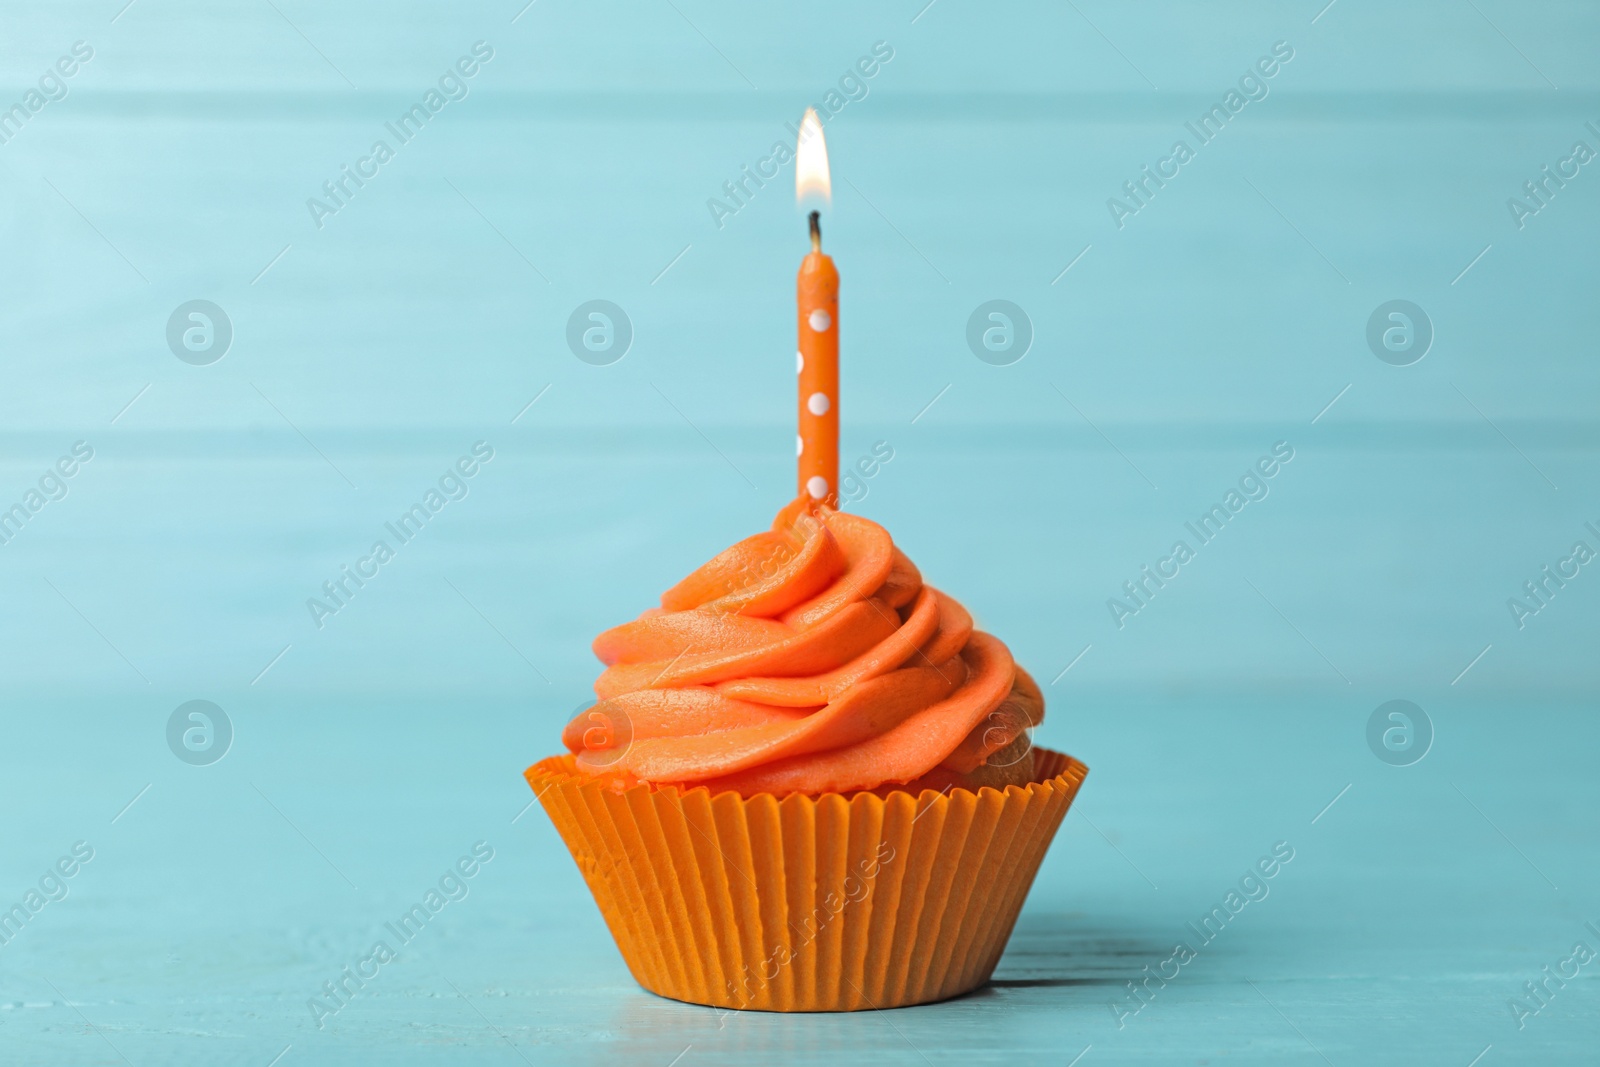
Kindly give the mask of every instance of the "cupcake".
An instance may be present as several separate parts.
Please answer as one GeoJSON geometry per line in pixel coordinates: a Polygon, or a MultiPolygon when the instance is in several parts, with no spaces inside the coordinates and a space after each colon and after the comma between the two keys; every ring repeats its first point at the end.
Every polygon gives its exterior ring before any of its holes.
{"type": "Polygon", "coordinates": [[[525,775],[574,857],[634,978],[646,989],[672,999],[733,1009],[835,1011],[902,1006],[955,997],[989,980],[1039,865],[1087,770],[1071,757],[1031,746],[1030,731],[1043,720],[1042,691],[999,639],[976,630],[961,603],[929,585],[880,524],[801,498],[781,510],[771,528],[722,552],[662,595],[660,606],[599,635],[592,648],[605,667],[595,683],[596,703],[578,714],[563,732],[566,754],[543,759],[525,775]]]}

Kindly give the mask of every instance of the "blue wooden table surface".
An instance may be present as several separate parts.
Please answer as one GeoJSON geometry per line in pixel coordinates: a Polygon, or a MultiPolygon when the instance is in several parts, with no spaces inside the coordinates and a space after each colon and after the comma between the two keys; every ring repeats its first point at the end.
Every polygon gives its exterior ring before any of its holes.
{"type": "Polygon", "coordinates": [[[0,520],[0,917],[0,1064],[1017,1064],[1582,1064],[1600,1047],[1599,726],[1600,468],[1597,271],[1600,11],[1573,3],[1015,5],[653,3],[397,5],[94,0],[0,14],[0,520]],[[824,105],[837,196],[825,224],[843,279],[843,457],[894,452],[847,494],[1045,684],[1048,718],[1035,739],[1091,765],[990,986],[944,1005],[846,1015],[729,1014],[654,998],[631,981],[570,858],[519,774],[548,753],[598,671],[587,644],[718,550],[767,524],[793,486],[793,275],[805,245],[786,170],[763,185],[748,178],[808,103],[824,105]],[[432,488],[444,502],[334,613],[310,607],[432,488]],[[620,307],[632,339],[617,359],[579,358],[568,319],[597,298],[620,307]],[[993,299],[1020,307],[1030,347],[981,359],[968,322],[993,299]],[[360,988],[345,975],[430,890],[440,911],[360,988]],[[1174,577],[1128,594],[1182,540],[1193,550],[1174,577]],[[1191,530],[1220,503],[1230,517],[1219,534],[1191,530]],[[199,700],[214,732],[182,741],[199,700]]]}

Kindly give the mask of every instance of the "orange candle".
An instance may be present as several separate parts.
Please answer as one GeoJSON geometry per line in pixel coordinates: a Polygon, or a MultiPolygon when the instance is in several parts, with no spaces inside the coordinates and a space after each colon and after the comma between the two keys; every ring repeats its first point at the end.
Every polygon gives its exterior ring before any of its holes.
{"type": "MultiPolygon", "coordinates": [[[[798,495],[815,503],[838,506],[839,433],[838,276],[832,259],[820,250],[820,212],[812,211],[809,216],[811,251],[803,260],[797,280],[798,332],[797,361],[798,395],[798,495]]],[[[829,197],[831,182],[821,122],[810,108],[801,123],[796,155],[797,199],[803,201],[809,196],[829,197]]]]}
{"type": "Polygon", "coordinates": [[[804,258],[797,279],[798,315],[798,478],[800,495],[817,502],[837,506],[839,456],[838,275],[832,259],[820,251],[819,214],[811,212],[812,251],[804,258]]]}

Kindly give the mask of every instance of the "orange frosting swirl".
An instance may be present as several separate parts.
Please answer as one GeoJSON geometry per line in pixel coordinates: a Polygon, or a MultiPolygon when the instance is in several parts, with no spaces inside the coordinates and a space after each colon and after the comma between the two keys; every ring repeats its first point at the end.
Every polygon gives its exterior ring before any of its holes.
{"type": "Polygon", "coordinates": [[[580,770],[628,784],[642,781],[736,791],[744,795],[843,792],[901,786],[999,785],[1025,779],[1032,762],[1025,730],[1043,720],[1043,694],[999,639],[973,629],[971,617],[953,598],[923,583],[920,574],[881,525],[798,498],[779,512],[772,528],[728,548],[662,595],[661,606],[599,635],[592,648],[606,667],[594,685],[600,702],[575,716],[562,735],[580,770]]]}

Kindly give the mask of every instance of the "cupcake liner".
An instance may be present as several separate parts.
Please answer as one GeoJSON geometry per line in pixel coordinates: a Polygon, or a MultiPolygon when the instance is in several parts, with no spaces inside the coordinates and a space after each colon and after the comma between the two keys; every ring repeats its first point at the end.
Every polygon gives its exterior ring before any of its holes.
{"type": "Polygon", "coordinates": [[[840,1011],[905,1006],[958,996],[989,980],[1046,850],[1088,770],[1061,753],[1035,748],[1033,782],[1004,789],[906,792],[776,796],[640,785],[620,789],[576,771],[571,755],[546,758],[524,774],[569,848],[634,978],[646,989],[672,999],[727,1008],[779,1011],[840,1011]]]}

